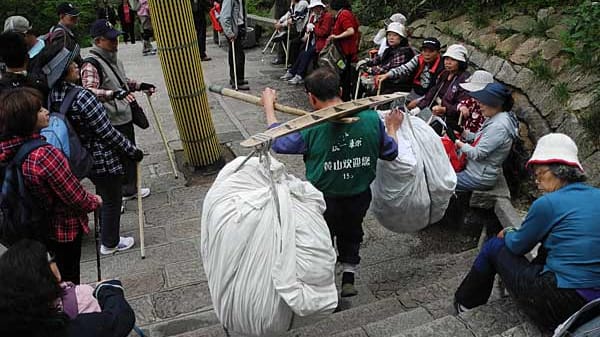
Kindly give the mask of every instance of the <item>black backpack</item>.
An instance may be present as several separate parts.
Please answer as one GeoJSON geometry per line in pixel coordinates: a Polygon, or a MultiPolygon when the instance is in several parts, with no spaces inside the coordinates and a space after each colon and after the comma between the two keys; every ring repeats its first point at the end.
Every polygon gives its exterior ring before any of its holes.
{"type": "Polygon", "coordinates": [[[28,155],[34,150],[43,146],[50,146],[43,139],[33,139],[22,144],[14,158],[6,164],[2,164],[0,168],[1,189],[0,198],[0,243],[9,246],[22,239],[26,238],[36,240],[42,242],[46,242],[48,237],[48,228],[47,213],[41,206],[39,201],[34,199],[32,195],[24,183],[24,178],[21,167],[28,155]]]}

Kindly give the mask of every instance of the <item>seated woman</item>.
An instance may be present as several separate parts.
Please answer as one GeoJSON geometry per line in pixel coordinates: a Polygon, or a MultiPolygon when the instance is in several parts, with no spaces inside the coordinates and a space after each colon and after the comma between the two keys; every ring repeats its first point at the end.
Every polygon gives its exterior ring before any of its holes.
{"type": "MultiPolygon", "coordinates": [[[[396,68],[412,59],[416,55],[413,49],[409,44],[405,27],[401,24],[396,22],[391,22],[386,29],[387,35],[387,43],[388,47],[384,52],[382,56],[377,55],[372,59],[366,59],[357,63],[357,68],[363,68],[365,72],[371,75],[376,75],[385,74],[392,69],[396,68]]],[[[398,91],[410,91],[411,87],[410,83],[388,80],[390,81],[383,82],[382,93],[390,93],[398,91]]]]}
{"type": "MultiPolygon", "coordinates": [[[[459,102],[458,109],[460,113],[459,121],[461,121],[459,124],[461,128],[474,133],[478,132],[484,122],[485,118],[481,112],[481,108],[477,100],[472,97],[469,97],[459,102]]],[[[477,70],[463,83],[459,84],[462,88],[468,92],[478,91],[483,89],[486,85],[494,82],[494,78],[492,74],[483,70],[477,70]]]]}
{"type": "Polygon", "coordinates": [[[507,157],[514,141],[518,135],[518,121],[512,112],[513,100],[510,91],[501,84],[497,83],[490,83],[482,90],[468,93],[477,100],[481,108],[482,115],[487,118],[478,132],[474,133],[464,129],[462,136],[467,142],[456,140],[455,145],[467,158],[466,168],[457,174],[457,191],[489,190],[493,188],[501,171],[502,164],[507,157]]]}
{"type": "Polygon", "coordinates": [[[310,2],[312,3],[307,7],[312,11],[305,29],[305,35],[303,39],[305,48],[302,48],[294,64],[280,79],[288,81],[288,83],[297,85],[302,83],[309,65],[326,45],[326,41],[330,34],[333,26],[333,16],[329,12],[325,10],[325,5],[319,0],[310,2]]]}
{"type": "MultiPolygon", "coordinates": [[[[458,85],[464,82],[470,75],[467,69],[468,51],[463,45],[455,44],[448,47],[447,51],[442,56],[444,63],[445,70],[439,76],[434,87],[429,88],[424,98],[417,103],[417,107],[410,111],[412,115],[419,114],[422,110],[427,108],[431,109],[431,113],[444,121],[452,130],[457,130],[459,113],[457,107],[459,102],[467,97],[466,92],[458,85]]],[[[432,126],[440,136],[443,132],[442,123],[437,123],[433,122],[432,126]]]]}
{"type": "Polygon", "coordinates": [[[100,310],[95,309],[80,310],[76,317],[70,318],[66,311],[67,302],[64,291],[57,279],[56,265],[52,261],[43,244],[30,240],[21,240],[10,247],[0,258],[0,336],[7,337],[29,336],[34,337],[76,337],[80,336],[93,337],[126,337],[132,329],[135,322],[135,314],[125,299],[121,284],[118,280],[103,281],[94,288],[93,295],[99,304],[100,310]]]}
{"type": "Polygon", "coordinates": [[[389,47],[387,41],[387,29],[390,24],[395,22],[406,26],[407,19],[402,13],[396,13],[392,15],[388,19],[384,20],[385,28],[380,29],[377,33],[375,37],[373,38],[373,42],[377,45],[379,45],[379,49],[377,51],[377,55],[381,57],[387,48],[389,47]]]}
{"type": "Polygon", "coordinates": [[[486,303],[492,290],[495,273],[499,274],[512,297],[537,323],[549,329],[553,329],[588,302],[600,297],[600,219],[600,189],[584,184],[585,176],[577,155],[578,149],[572,139],[563,134],[554,133],[541,137],[527,166],[533,170],[538,188],[546,193],[532,204],[526,217],[519,229],[507,228],[485,243],[472,268],[459,287],[455,295],[455,308],[460,312],[486,303]],[[524,256],[539,243],[543,244],[535,260],[529,262],[524,256]]]}
{"type": "MultiPolygon", "coordinates": [[[[63,271],[64,280],[79,284],[79,277],[82,235],[89,232],[87,213],[94,211],[102,205],[102,198],[87,191],[71,171],[67,159],[59,149],[45,143],[34,149],[26,156],[21,166],[25,186],[31,194],[34,201],[41,205],[45,216],[40,226],[48,229],[48,237],[36,237],[36,239],[46,242],[52,252],[56,255],[57,263],[63,271]]],[[[49,113],[42,105],[42,97],[38,90],[27,88],[18,88],[5,91],[0,96],[0,163],[5,165],[15,157],[21,147],[41,140],[40,130],[49,125],[49,113]]]]}

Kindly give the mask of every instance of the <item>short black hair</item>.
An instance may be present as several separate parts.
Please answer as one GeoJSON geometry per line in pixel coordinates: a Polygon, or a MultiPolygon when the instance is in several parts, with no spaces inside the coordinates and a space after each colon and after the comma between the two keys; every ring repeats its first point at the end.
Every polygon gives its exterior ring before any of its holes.
{"type": "Polygon", "coordinates": [[[42,95],[38,90],[27,87],[21,87],[3,91],[0,95],[0,133],[3,138],[17,136],[25,137],[34,133],[37,123],[38,113],[42,107],[42,95]]]}
{"type": "Polygon", "coordinates": [[[0,34],[0,57],[8,68],[19,68],[24,67],[28,59],[28,49],[23,35],[19,33],[13,32],[7,32],[0,34]]]}
{"type": "Polygon", "coordinates": [[[468,68],[468,63],[463,61],[458,61],[458,66],[459,72],[463,72],[467,70],[468,68]]]}
{"type": "Polygon", "coordinates": [[[346,9],[351,10],[351,5],[349,1],[347,0],[332,0],[330,4],[330,7],[334,10],[346,9]]]}
{"type": "Polygon", "coordinates": [[[322,101],[327,101],[339,97],[340,87],[340,77],[335,71],[327,67],[320,67],[312,72],[305,80],[304,83],[307,93],[310,93],[318,99],[322,101]]]}
{"type": "Polygon", "coordinates": [[[68,319],[57,306],[56,300],[61,297],[63,291],[51,270],[49,265],[46,247],[40,242],[29,240],[21,240],[10,247],[0,258],[0,336],[41,336],[52,337],[65,336],[68,323],[68,319]]]}

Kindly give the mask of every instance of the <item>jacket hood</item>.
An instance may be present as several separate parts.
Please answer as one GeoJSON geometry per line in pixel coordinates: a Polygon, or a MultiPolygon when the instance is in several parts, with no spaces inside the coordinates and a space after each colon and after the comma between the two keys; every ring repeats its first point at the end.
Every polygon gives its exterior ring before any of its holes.
{"type": "Polygon", "coordinates": [[[493,121],[504,128],[513,140],[519,137],[519,123],[517,118],[513,112],[509,111],[505,112],[499,113],[493,117],[492,116],[493,121]]]}
{"type": "Polygon", "coordinates": [[[22,137],[18,136],[0,139],[0,163],[5,164],[11,161],[18,151],[21,145],[27,141],[31,139],[42,138],[40,134],[36,134],[26,137],[22,137]]]}

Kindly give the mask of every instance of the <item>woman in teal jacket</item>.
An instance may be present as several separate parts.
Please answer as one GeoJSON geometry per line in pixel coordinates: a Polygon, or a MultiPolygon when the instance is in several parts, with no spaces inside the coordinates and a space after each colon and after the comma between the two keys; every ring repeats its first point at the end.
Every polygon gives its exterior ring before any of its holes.
{"type": "Polygon", "coordinates": [[[572,139],[563,134],[554,133],[540,138],[533,154],[527,165],[534,172],[537,185],[545,194],[534,202],[520,228],[507,228],[485,243],[472,268],[459,287],[455,295],[455,309],[460,312],[486,303],[492,290],[495,274],[499,274],[509,292],[524,311],[543,327],[553,329],[588,302],[600,297],[600,217],[600,189],[584,184],[585,176],[577,155],[577,148],[572,139]],[[524,256],[541,242],[537,257],[531,263],[524,256]]]}

